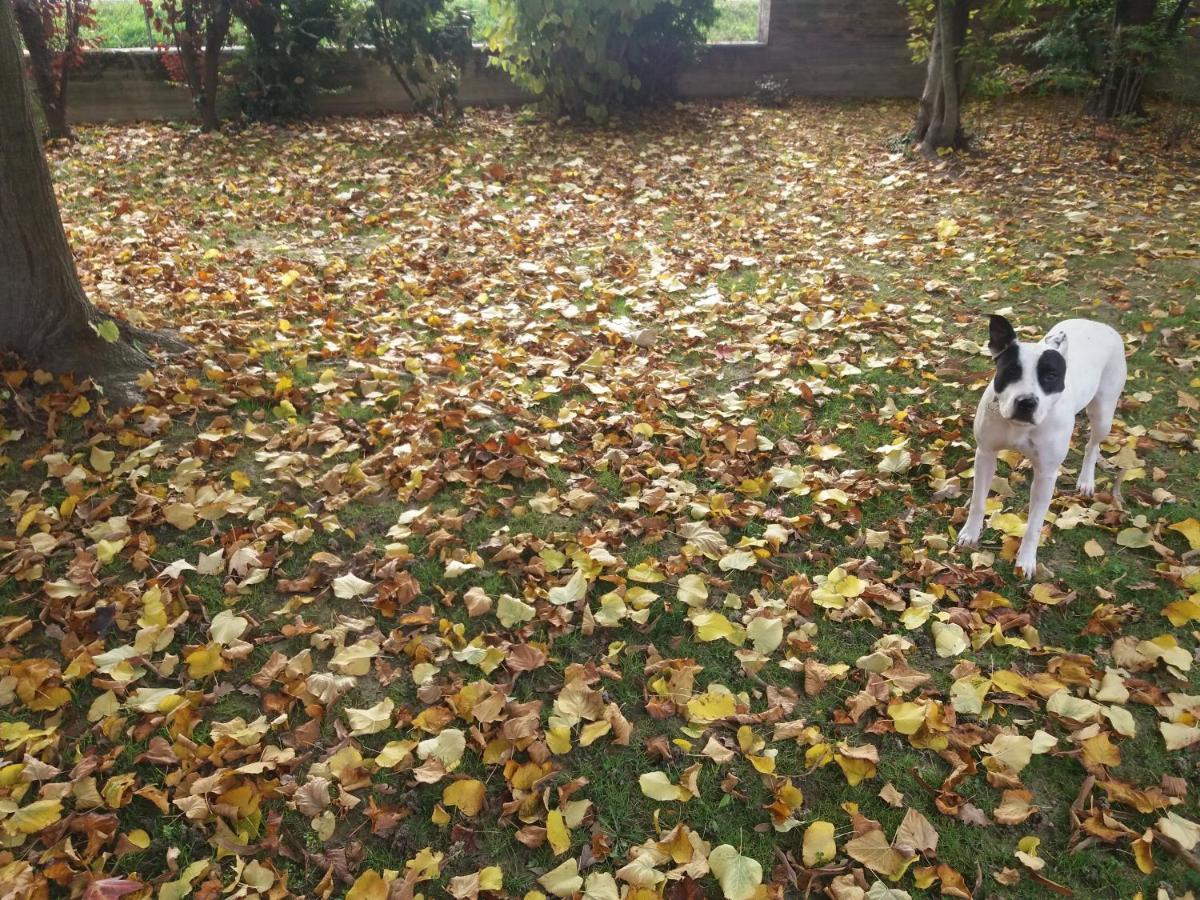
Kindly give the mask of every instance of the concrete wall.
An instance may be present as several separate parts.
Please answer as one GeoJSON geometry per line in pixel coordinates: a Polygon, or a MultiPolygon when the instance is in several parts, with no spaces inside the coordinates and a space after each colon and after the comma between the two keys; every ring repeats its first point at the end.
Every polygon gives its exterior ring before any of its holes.
{"type": "MultiPolygon", "coordinates": [[[[700,62],[679,76],[678,91],[685,98],[737,97],[753,93],[756,82],[768,75],[785,81],[796,94],[816,96],[912,96],[920,93],[921,71],[909,60],[904,12],[896,0],[763,0],[758,43],[710,44],[700,62]]],[[[73,73],[67,107],[72,120],[82,122],[188,118],[195,114],[185,87],[170,83],[154,50],[101,50],[88,53],[83,68],[73,73]]],[[[318,115],[354,115],[406,111],[412,107],[407,97],[387,69],[360,52],[344,53],[325,91],[316,96],[315,110],[318,115]]],[[[477,47],[462,76],[461,97],[466,105],[503,105],[524,102],[523,94],[501,71],[488,65],[484,51],[477,47]]]]}

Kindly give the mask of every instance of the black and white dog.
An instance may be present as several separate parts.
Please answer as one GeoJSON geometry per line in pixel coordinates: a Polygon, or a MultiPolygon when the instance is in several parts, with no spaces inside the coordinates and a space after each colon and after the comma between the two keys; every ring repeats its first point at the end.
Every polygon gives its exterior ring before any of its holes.
{"type": "Polygon", "coordinates": [[[1094,492],[1095,470],[1101,442],[1108,436],[1127,373],[1123,341],[1118,333],[1109,326],[1090,320],[1070,319],[1055,326],[1037,343],[1019,342],[1012,324],[1000,314],[990,317],[988,348],[996,364],[996,373],[979,402],[973,428],[977,443],[973,490],[966,521],[958,537],[958,546],[975,546],[983,526],[986,501],[996,469],[998,451],[1014,448],[1030,459],[1034,471],[1027,525],[1014,565],[1028,578],[1036,573],[1036,557],[1043,523],[1053,496],[1057,476],[1071,440],[1076,414],[1086,407],[1091,433],[1080,468],[1076,490],[1088,497],[1094,492]]]}

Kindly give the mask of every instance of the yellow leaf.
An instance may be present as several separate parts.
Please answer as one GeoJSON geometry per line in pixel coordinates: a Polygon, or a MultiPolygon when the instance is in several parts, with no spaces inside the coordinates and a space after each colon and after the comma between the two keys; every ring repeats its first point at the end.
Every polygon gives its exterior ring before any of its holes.
{"type": "Polygon", "coordinates": [[[564,725],[556,725],[546,729],[546,744],[552,752],[558,755],[569,753],[572,748],[571,735],[571,727],[564,725]]]}
{"type": "Polygon", "coordinates": [[[653,771],[640,775],[639,780],[639,786],[644,795],[654,800],[662,802],[679,801],[687,801],[691,796],[687,790],[671,783],[669,777],[662,771],[653,771]]]}
{"type": "Polygon", "coordinates": [[[833,860],[837,854],[834,825],[826,821],[820,820],[814,822],[807,827],[803,836],[802,859],[805,866],[809,868],[819,867],[833,860]]]}
{"type": "Polygon", "coordinates": [[[1004,513],[993,515],[989,522],[989,526],[1010,536],[1017,537],[1023,536],[1026,529],[1026,524],[1021,517],[1013,513],[1004,513]]]}
{"type": "Polygon", "coordinates": [[[664,581],[666,577],[652,562],[643,562],[628,569],[625,574],[628,579],[634,581],[642,583],[656,583],[664,581]]]}
{"type": "Polygon", "coordinates": [[[778,648],[783,641],[784,633],[783,621],[781,619],[759,616],[752,620],[746,628],[746,634],[753,644],[756,652],[764,655],[768,655],[778,648]]]}
{"type": "Polygon", "coordinates": [[[723,614],[713,611],[703,611],[695,614],[690,618],[698,639],[704,642],[708,642],[725,639],[735,646],[740,646],[745,642],[746,632],[744,628],[729,621],[723,614]]]}
{"type": "Polygon", "coordinates": [[[539,884],[552,894],[558,897],[568,897],[580,890],[583,885],[583,878],[579,876],[577,860],[571,857],[555,868],[547,872],[537,880],[539,884]]]}
{"type": "Polygon", "coordinates": [[[33,802],[13,813],[4,823],[5,829],[10,833],[32,834],[40,831],[52,825],[61,819],[62,802],[57,799],[47,799],[33,802]]]}
{"type": "Polygon", "coordinates": [[[1190,517],[1180,522],[1168,526],[1169,529],[1177,532],[1184,536],[1187,540],[1191,550],[1195,550],[1200,549],[1200,523],[1194,517],[1190,517]]]}
{"type": "Polygon", "coordinates": [[[971,645],[963,628],[956,623],[935,621],[931,625],[931,631],[933,635],[938,656],[943,658],[957,656],[966,650],[971,645]]]}
{"type": "Polygon", "coordinates": [[[569,850],[571,845],[571,836],[560,811],[556,809],[548,812],[546,825],[547,837],[555,856],[559,856],[569,850]]]}
{"type": "Polygon", "coordinates": [[[496,614],[503,628],[511,628],[515,625],[529,621],[536,615],[536,608],[508,594],[502,594],[498,600],[496,614]]]}
{"type": "Polygon", "coordinates": [[[387,900],[389,892],[388,882],[374,869],[368,869],[357,878],[347,893],[344,900],[387,900]]]}
{"type": "Polygon", "coordinates": [[[842,769],[849,785],[856,786],[864,780],[875,776],[877,769],[876,765],[869,760],[848,758],[840,754],[835,754],[836,761],[842,769]]]}
{"type": "Polygon", "coordinates": [[[190,678],[204,678],[217,672],[226,670],[228,666],[221,654],[220,644],[210,643],[195,650],[186,657],[190,678]]]}
{"type": "Polygon", "coordinates": [[[939,241],[947,242],[953,239],[960,231],[960,227],[956,221],[951,219],[944,218],[938,221],[935,230],[939,241]]]}
{"type": "Polygon", "coordinates": [[[483,807],[486,794],[486,787],[481,781],[474,779],[461,779],[450,784],[444,789],[442,801],[445,806],[458,808],[461,813],[469,817],[477,815],[483,807]]]}
{"type": "Polygon", "coordinates": [[[693,573],[686,575],[679,579],[678,586],[678,600],[691,607],[702,607],[707,601],[709,594],[708,588],[702,576],[693,573]]]}
{"type": "Polygon", "coordinates": [[[1155,870],[1155,866],[1152,855],[1152,846],[1150,841],[1144,836],[1131,841],[1133,853],[1138,869],[1145,874],[1151,874],[1155,870]]]}
{"type": "Polygon", "coordinates": [[[743,856],[732,845],[724,844],[713,849],[708,858],[709,867],[720,885],[726,900],[750,900],[755,897],[763,877],[761,864],[751,858],[743,856]]]}
{"type": "Polygon", "coordinates": [[[100,473],[107,473],[111,471],[111,467],[115,454],[113,451],[107,451],[103,450],[97,446],[92,446],[90,453],[89,462],[93,471],[100,473]]]}
{"type": "Polygon", "coordinates": [[[706,693],[697,695],[688,700],[687,705],[689,720],[694,723],[705,724],[734,715],[736,711],[736,700],[733,695],[726,690],[716,690],[720,686],[714,685],[706,693]]]}
{"type": "Polygon", "coordinates": [[[1163,608],[1162,614],[1167,617],[1173,626],[1180,627],[1192,621],[1200,620],[1200,594],[1194,594],[1186,600],[1172,602],[1163,608]]]}
{"type": "Polygon", "coordinates": [[[1124,529],[1119,532],[1116,539],[1117,544],[1121,546],[1135,549],[1147,547],[1151,545],[1151,538],[1148,533],[1132,526],[1124,529]]]}
{"type": "Polygon", "coordinates": [[[915,734],[925,722],[927,704],[923,703],[903,702],[893,702],[887,708],[888,715],[892,718],[896,732],[900,734],[909,735],[915,734]]]}

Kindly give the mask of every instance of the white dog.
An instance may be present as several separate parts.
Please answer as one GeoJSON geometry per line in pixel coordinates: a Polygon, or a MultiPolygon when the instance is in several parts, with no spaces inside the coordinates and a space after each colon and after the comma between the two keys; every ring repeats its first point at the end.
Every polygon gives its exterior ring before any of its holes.
{"type": "Polygon", "coordinates": [[[1071,440],[1076,413],[1086,408],[1090,425],[1090,437],[1081,465],[1076,489],[1085,496],[1093,495],[1100,444],[1108,436],[1127,373],[1123,342],[1119,334],[1106,324],[1075,318],[1054,326],[1039,343],[1021,343],[1008,319],[994,314],[989,321],[989,350],[996,364],[996,373],[979,402],[973,428],[977,443],[973,489],[968,515],[958,539],[958,546],[975,546],[982,531],[986,501],[996,469],[998,451],[1015,448],[1031,460],[1034,472],[1027,525],[1014,565],[1028,578],[1036,573],[1036,557],[1043,523],[1053,496],[1057,476],[1071,440]]]}

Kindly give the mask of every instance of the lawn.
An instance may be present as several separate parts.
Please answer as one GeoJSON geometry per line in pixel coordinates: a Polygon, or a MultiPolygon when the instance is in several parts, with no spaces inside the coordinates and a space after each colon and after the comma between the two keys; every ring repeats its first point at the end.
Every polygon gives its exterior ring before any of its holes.
{"type": "MultiPolygon", "coordinates": [[[[150,42],[154,32],[148,32],[143,5],[137,0],[98,0],[94,7],[96,23],[86,36],[98,46],[109,48],[146,47],[150,42]]],[[[759,0],[717,0],[718,17],[707,35],[710,42],[740,41],[755,41],[758,33],[759,0]]],[[[453,0],[457,5],[471,13],[474,19],[474,36],[477,41],[484,41],[485,29],[492,20],[488,10],[487,0],[453,0]]],[[[245,38],[240,25],[235,24],[231,38],[235,43],[245,38]]]]}
{"type": "Polygon", "coordinates": [[[0,781],[0,884],[54,883],[53,896],[153,885],[153,896],[447,896],[697,897],[942,895],[1128,897],[1197,888],[1197,677],[1200,240],[1195,147],[1166,152],[1153,128],[1101,133],[1062,104],[971,107],[977,153],[936,167],[894,150],[912,103],[805,103],[778,110],[688,105],[607,131],[546,126],[527,112],[474,111],[448,134],[413,118],[335,120],[198,138],[189,125],[85,127],[50,159],[82,278],[95,301],[148,327],[172,326],[194,348],[145,377],[146,404],[106,417],[93,393],[7,362],[0,419],[0,732],[9,762],[0,781]],[[1093,500],[1071,494],[1079,448],[1068,458],[1032,589],[1011,568],[1030,472],[1008,457],[980,549],[952,548],[971,477],[973,407],[988,378],[986,316],[1002,310],[1030,336],[1074,314],[1111,322],[1127,340],[1131,376],[1093,500]]]}

